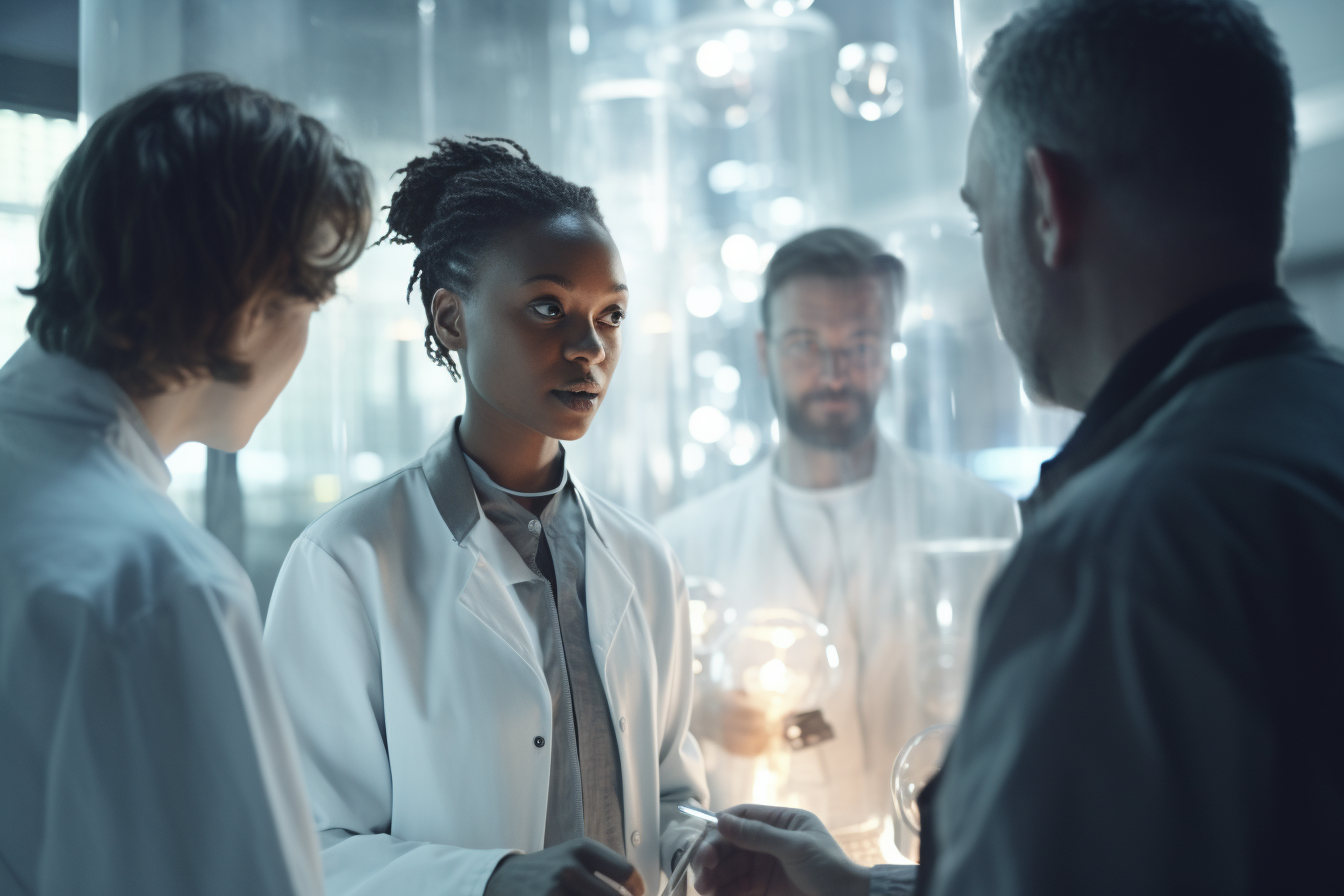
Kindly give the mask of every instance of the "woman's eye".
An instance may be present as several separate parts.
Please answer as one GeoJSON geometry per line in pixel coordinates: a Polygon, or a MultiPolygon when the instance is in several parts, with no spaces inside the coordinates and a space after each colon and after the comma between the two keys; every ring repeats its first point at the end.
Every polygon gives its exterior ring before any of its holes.
{"type": "Polygon", "coordinates": [[[558,302],[549,301],[533,303],[532,308],[537,314],[545,319],[552,320],[558,319],[563,316],[563,310],[558,302]]]}
{"type": "Polygon", "coordinates": [[[626,316],[626,312],[620,308],[609,311],[605,318],[608,324],[612,326],[619,326],[626,316]]]}

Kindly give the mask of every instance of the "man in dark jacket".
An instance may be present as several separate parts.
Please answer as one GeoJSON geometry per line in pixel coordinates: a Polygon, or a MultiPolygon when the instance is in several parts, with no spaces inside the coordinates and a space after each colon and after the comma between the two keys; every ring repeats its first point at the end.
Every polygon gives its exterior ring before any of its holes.
{"type": "MultiPolygon", "coordinates": [[[[1022,544],[986,601],[965,715],[941,774],[923,795],[924,853],[916,890],[928,894],[1225,894],[1338,892],[1342,885],[1334,851],[1344,834],[1344,367],[1319,342],[1275,282],[1294,141],[1291,82],[1276,41],[1256,10],[1243,0],[1056,0],[1019,15],[994,37],[977,76],[983,103],[972,133],[964,198],[980,222],[991,292],[1003,333],[1036,396],[1087,414],[1025,503],[1022,544]]],[[[848,865],[809,817],[743,806],[725,814],[698,863],[702,893],[905,893],[908,871],[848,865]]]]}

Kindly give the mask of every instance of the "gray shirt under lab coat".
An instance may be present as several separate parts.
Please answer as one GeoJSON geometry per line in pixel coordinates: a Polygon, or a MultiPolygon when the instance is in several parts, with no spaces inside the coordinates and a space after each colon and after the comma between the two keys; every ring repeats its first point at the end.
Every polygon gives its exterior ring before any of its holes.
{"type": "Polygon", "coordinates": [[[484,516],[498,528],[537,577],[536,581],[516,586],[536,626],[552,702],[551,769],[544,844],[548,847],[586,836],[625,855],[621,771],[616,737],[606,696],[589,640],[584,577],[585,522],[581,505],[566,474],[562,473],[563,485],[537,517],[504,492],[473,459],[463,454],[484,516]]]}

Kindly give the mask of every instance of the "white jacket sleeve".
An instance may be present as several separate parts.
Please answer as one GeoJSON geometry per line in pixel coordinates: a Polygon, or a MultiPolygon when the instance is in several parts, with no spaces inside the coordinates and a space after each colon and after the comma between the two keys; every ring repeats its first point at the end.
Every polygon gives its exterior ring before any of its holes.
{"type": "Polygon", "coordinates": [[[481,894],[499,861],[514,850],[483,850],[404,840],[391,836],[393,792],[384,728],[381,652],[366,606],[343,567],[311,539],[301,536],[291,549],[276,584],[265,630],[265,645],[291,712],[320,840],[327,891],[334,896],[349,894],[481,894]]]}

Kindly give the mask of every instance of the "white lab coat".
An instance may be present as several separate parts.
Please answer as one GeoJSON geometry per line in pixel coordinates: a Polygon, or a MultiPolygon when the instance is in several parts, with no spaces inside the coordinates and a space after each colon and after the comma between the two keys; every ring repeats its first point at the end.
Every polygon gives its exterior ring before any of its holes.
{"type": "MultiPolygon", "coordinates": [[[[552,709],[535,626],[512,585],[535,578],[502,533],[482,515],[461,454],[451,450],[451,431],[424,458],[337,506],[309,527],[293,546],[278,579],[267,622],[266,644],[295,720],[321,842],[329,893],[479,894],[504,855],[542,849],[548,793],[552,709]]],[[[700,751],[688,731],[692,671],[685,587],[675,557],[651,527],[577,486],[586,515],[586,591],[590,636],[617,734],[623,780],[626,855],[656,892],[660,871],[695,832],[676,811],[677,803],[706,800],[700,751]]]]}
{"type": "Polygon", "coordinates": [[[263,894],[317,896],[322,892],[320,863],[291,729],[262,654],[260,623],[253,591],[245,573],[219,541],[189,523],[165,495],[169,473],[136,408],[110,377],[27,342],[0,371],[0,893],[151,896],[263,894]]]}
{"type": "MultiPolygon", "coordinates": [[[[780,797],[817,813],[833,828],[864,824],[890,813],[889,774],[896,755],[910,736],[937,720],[923,704],[912,623],[922,606],[911,591],[921,588],[921,565],[907,548],[925,545],[984,547],[992,554],[985,576],[1006,553],[1018,531],[1017,507],[1010,497],[955,469],[880,440],[866,519],[845,521],[842,531],[862,541],[844,554],[861,558],[846,569],[842,595],[817,595],[809,585],[793,551],[832,548],[832,534],[818,531],[810,542],[792,546],[783,528],[774,492],[773,458],[767,459],[741,478],[668,514],[657,525],[672,545],[688,575],[711,578],[725,586],[724,604],[742,613],[755,608],[784,608],[803,612],[826,623],[840,658],[840,682],[818,708],[834,730],[836,739],[792,753],[780,797]]],[[[713,808],[753,801],[753,761],[732,755],[708,739],[703,743],[713,808]]]]}

